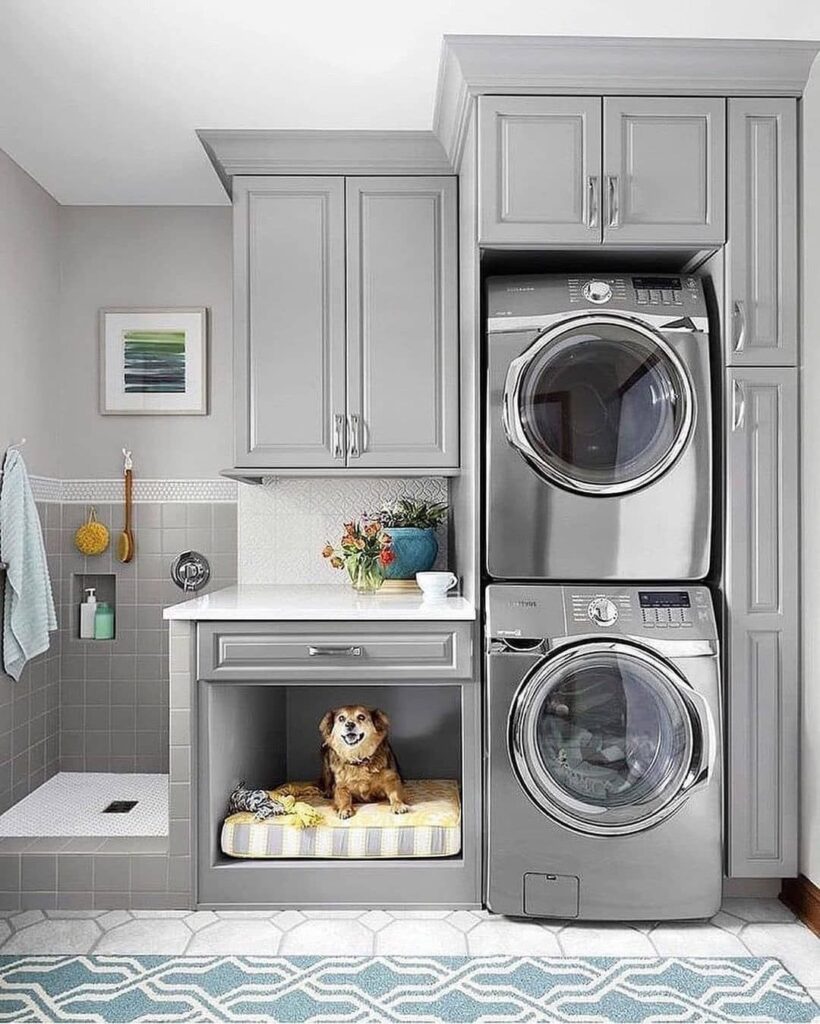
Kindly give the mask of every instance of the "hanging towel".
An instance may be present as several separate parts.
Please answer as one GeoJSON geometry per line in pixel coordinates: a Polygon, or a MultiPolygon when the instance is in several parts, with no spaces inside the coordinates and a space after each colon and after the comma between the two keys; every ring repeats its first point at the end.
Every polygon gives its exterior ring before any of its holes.
{"type": "Polygon", "coordinates": [[[58,628],[40,521],[23,459],[18,450],[10,449],[6,455],[0,489],[0,561],[7,563],[5,589],[3,632],[3,666],[7,674],[17,681],[27,661],[47,650],[50,644],[49,632],[58,628]]]}

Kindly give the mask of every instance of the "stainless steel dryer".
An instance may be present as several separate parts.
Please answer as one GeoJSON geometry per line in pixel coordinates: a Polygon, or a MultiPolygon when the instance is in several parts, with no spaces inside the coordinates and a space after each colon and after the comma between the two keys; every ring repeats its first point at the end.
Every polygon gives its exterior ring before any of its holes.
{"type": "Polygon", "coordinates": [[[625,920],[707,918],[719,910],[722,886],[720,693],[717,631],[710,595],[706,587],[570,587],[510,584],[487,588],[486,815],[487,904],[496,913],[542,917],[625,920]]]}
{"type": "Polygon", "coordinates": [[[695,580],[704,578],[709,570],[712,526],[712,449],[708,319],[701,281],[684,275],[606,275],[495,277],[487,282],[486,515],[486,569],[493,578],[513,580],[695,580]]]}

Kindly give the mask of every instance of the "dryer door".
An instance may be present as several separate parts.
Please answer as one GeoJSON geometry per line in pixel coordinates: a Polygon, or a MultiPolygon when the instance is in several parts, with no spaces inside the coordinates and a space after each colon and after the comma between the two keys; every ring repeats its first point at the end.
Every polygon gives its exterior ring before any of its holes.
{"type": "Polygon", "coordinates": [[[711,730],[707,711],[678,670],[655,653],[632,642],[590,640],[558,650],[541,661],[524,680],[512,704],[509,725],[509,751],[519,779],[530,798],[546,813],[576,831],[599,835],[627,834],[648,829],[673,813],[687,797],[692,785],[701,779],[710,754],[711,730]]]}
{"type": "Polygon", "coordinates": [[[556,325],[540,336],[509,368],[504,395],[504,426],[509,441],[545,479],[570,491],[592,495],[620,494],[640,489],[668,470],[682,453],[690,437],[695,415],[694,393],[687,371],[662,336],[636,319],[624,315],[584,315],[556,325]]]}

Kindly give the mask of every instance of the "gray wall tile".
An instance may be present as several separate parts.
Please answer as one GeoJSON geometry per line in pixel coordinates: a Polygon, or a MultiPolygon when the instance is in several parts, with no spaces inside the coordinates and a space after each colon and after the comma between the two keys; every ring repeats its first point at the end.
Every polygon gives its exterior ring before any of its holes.
{"type": "Polygon", "coordinates": [[[90,892],[93,886],[93,860],[90,854],[76,853],[78,854],[60,854],[57,859],[57,891],[90,892]]]}
{"type": "Polygon", "coordinates": [[[21,888],[23,892],[44,891],[56,891],[57,885],[57,857],[53,855],[35,855],[23,854],[21,858],[21,888]]]}

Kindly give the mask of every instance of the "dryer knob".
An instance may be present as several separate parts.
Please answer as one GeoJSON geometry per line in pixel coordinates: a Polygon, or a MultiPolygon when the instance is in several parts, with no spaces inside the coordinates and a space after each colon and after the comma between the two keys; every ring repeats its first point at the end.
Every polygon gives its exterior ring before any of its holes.
{"type": "Polygon", "coordinates": [[[614,624],[618,618],[618,610],[614,602],[607,598],[597,598],[590,602],[587,610],[589,619],[596,624],[600,626],[608,626],[614,624]]]}
{"type": "Polygon", "coordinates": [[[598,304],[603,304],[609,301],[612,297],[612,289],[608,283],[598,280],[590,280],[584,285],[582,290],[584,297],[589,301],[598,304]]]}

